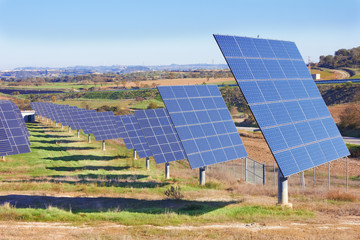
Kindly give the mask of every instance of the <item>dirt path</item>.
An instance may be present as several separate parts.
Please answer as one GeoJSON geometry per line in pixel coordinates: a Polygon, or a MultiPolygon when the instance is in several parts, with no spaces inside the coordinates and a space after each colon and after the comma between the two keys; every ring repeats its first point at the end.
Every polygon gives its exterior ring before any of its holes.
{"type": "Polygon", "coordinates": [[[331,70],[334,71],[336,73],[337,77],[337,79],[346,79],[350,78],[350,74],[348,72],[341,70],[331,70]]]}
{"type": "Polygon", "coordinates": [[[344,218],[330,224],[318,223],[313,223],[281,222],[268,224],[262,223],[241,223],[217,224],[198,226],[180,225],[182,226],[152,226],[148,225],[134,226],[126,226],[117,224],[109,223],[94,225],[74,225],[67,223],[50,223],[28,222],[0,222],[0,239],[81,239],[123,239],[127,240],[134,239],[154,239],[155,235],[158,239],[213,239],[212,236],[222,236],[226,239],[236,237],[236,239],[247,239],[250,235],[252,239],[283,239],[321,239],[358,239],[360,235],[360,218],[344,218]]]}

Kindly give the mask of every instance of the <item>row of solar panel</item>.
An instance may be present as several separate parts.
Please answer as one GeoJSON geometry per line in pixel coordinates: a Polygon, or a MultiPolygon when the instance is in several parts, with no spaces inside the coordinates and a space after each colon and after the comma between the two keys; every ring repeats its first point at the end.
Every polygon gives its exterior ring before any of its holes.
{"type": "Polygon", "coordinates": [[[26,153],[30,152],[30,144],[29,137],[30,135],[20,111],[20,110],[12,101],[8,100],[0,100],[0,156],[14,155],[19,154],[26,153]]]}
{"type": "Polygon", "coordinates": [[[114,116],[112,112],[99,113],[73,107],[48,103],[31,103],[36,113],[67,125],[74,129],[82,129],[86,134],[93,133],[97,141],[116,138],[123,138],[128,149],[136,149],[140,157],[154,156],[157,163],[164,163],[188,158],[191,168],[203,167],[212,164],[241,158],[248,156],[220,92],[217,86],[187,86],[159,87],[159,91],[163,98],[167,109],[141,110],[137,111],[132,115],[114,116]]]}

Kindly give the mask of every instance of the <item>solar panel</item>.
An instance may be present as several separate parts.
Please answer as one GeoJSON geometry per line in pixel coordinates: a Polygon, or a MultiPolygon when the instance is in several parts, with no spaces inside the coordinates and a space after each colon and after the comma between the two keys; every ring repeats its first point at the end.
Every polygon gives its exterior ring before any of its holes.
{"type": "Polygon", "coordinates": [[[92,133],[92,129],[91,126],[92,126],[94,121],[93,120],[93,115],[97,113],[96,112],[95,110],[87,110],[80,113],[79,114],[79,122],[81,126],[81,128],[84,132],[86,134],[90,134],[92,133]]]}
{"type": "Polygon", "coordinates": [[[213,164],[241,158],[248,156],[228,110],[219,90],[216,85],[197,85],[195,86],[159,86],[158,89],[181,141],[190,164],[191,168],[198,168],[213,164]]]}
{"type": "Polygon", "coordinates": [[[349,152],[313,80],[294,42],[219,35],[214,35],[217,42],[262,132],[278,164],[282,174],[286,177],[333,160],[349,155],[349,152]]]}
{"type": "Polygon", "coordinates": [[[9,140],[12,149],[9,148],[4,155],[12,155],[30,152],[29,142],[28,137],[24,132],[20,123],[18,120],[11,101],[7,100],[0,100],[0,118],[6,134],[9,140]]]}
{"type": "Polygon", "coordinates": [[[129,149],[134,149],[134,145],[132,143],[130,139],[130,137],[126,129],[122,119],[125,118],[127,118],[127,115],[122,115],[118,116],[115,116],[115,123],[117,126],[117,131],[119,132],[120,136],[123,140],[128,150],[129,149]]]}
{"type": "Polygon", "coordinates": [[[134,115],[123,115],[122,114],[121,119],[128,134],[128,135],[133,147],[137,152],[140,158],[150,157],[152,154],[146,141],[140,127],[138,122],[134,115]]]}
{"type": "Polygon", "coordinates": [[[169,162],[177,160],[187,159],[182,146],[175,129],[172,123],[169,115],[166,109],[149,109],[147,110],[143,110],[135,111],[134,114],[140,126],[142,131],[151,151],[154,158],[157,164],[169,162]]]}
{"type": "Polygon", "coordinates": [[[120,138],[121,137],[118,131],[117,130],[117,126],[115,122],[114,114],[110,111],[111,112],[97,112],[90,115],[92,115],[92,119],[93,121],[91,126],[91,130],[94,135],[96,140],[99,141],[103,140],[120,138]]]}

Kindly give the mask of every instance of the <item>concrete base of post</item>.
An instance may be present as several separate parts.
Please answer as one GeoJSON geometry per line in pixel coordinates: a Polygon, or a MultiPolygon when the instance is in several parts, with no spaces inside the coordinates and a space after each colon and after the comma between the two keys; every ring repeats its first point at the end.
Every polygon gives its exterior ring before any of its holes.
{"type": "Polygon", "coordinates": [[[106,150],[105,145],[105,140],[103,140],[102,143],[102,150],[105,151],[106,150]]]}
{"type": "Polygon", "coordinates": [[[165,163],[165,179],[170,179],[170,167],[169,163],[165,163]]]}
{"type": "Polygon", "coordinates": [[[136,150],[134,148],[134,153],[133,158],[136,159],[137,159],[136,150]]]}
{"type": "Polygon", "coordinates": [[[150,168],[150,164],[149,157],[146,157],[146,170],[149,170],[150,168]]]}
{"type": "Polygon", "coordinates": [[[92,135],[88,134],[88,143],[91,143],[91,136],[92,135]]]}
{"type": "Polygon", "coordinates": [[[292,208],[292,203],[289,203],[288,200],[288,178],[283,176],[281,172],[279,170],[278,173],[278,201],[277,205],[286,207],[291,208],[292,208]]]}
{"type": "Polygon", "coordinates": [[[205,184],[205,167],[201,167],[200,169],[199,167],[199,185],[204,186],[205,184]]]}
{"type": "Polygon", "coordinates": [[[80,138],[80,130],[77,130],[77,137],[80,138]]]}

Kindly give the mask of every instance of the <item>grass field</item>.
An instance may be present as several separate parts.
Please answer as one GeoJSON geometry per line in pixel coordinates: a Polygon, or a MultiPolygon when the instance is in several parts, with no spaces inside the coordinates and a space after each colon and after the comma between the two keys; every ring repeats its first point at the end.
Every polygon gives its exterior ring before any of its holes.
{"type": "MultiPolygon", "coordinates": [[[[86,143],[87,138],[83,133],[79,138],[63,129],[42,122],[27,124],[31,135],[31,153],[7,157],[5,162],[0,162],[0,235],[6,238],[18,237],[22,238],[57,239],[171,239],[176,238],[195,239],[267,239],[270,235],[274,239],[286,236],[296,239],[324,235],[338,230],[338,236],[327,239],[342,239],[353,238],[360,233],[359,225],[354,224],[360,216],[360,206],[357,199],[358,189],[353,187],[349,199],[334,194],[329,197],[323,189],[309,189],[305,192],[291,191],[291,200],[294,204],[294,209],[276,207],[276,191],[270,184],[264,187],[248,184],[231,179],[227,174],[211,169],[207,175],[207,184],[202,187],[198,185],[197,171],[190,169],[186,161],[171,162],[171,180],[164,179],[164,165],[156,165],[152,157],[150,170],[145,170],[145,159],[132,159],[132,150],[127,150],[120,141],[106,141],[106,151],[101,151],[101,142],[86,143]],[[180,186],[184,199],[168,199],[163,193],[171,186],[180,186]],[[345,229],[336,229],[339,225],[345,229]]],[[[250,142],[261,139],[243,137],[245,143],[251,151],[250,142]]],[[[260,143],[254,143],[259,148],[260,143]]],[[[339,182],[344,180],[339,176],[339,182]]]]}

